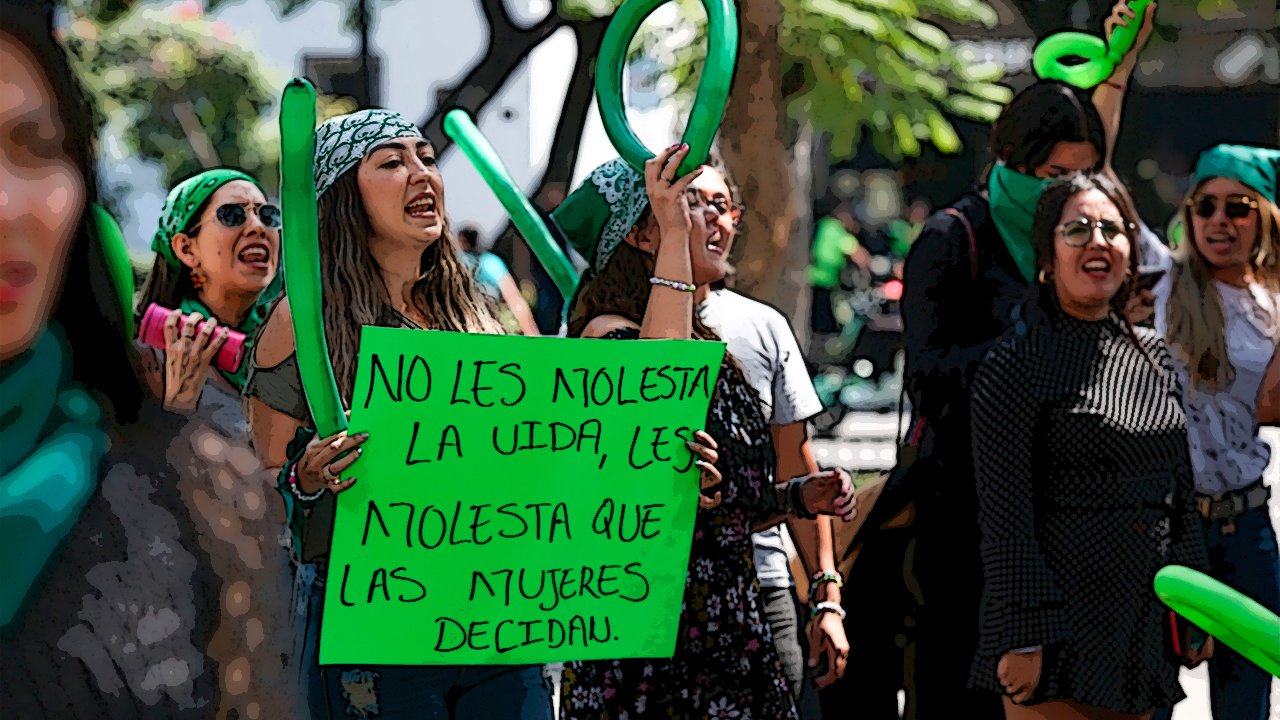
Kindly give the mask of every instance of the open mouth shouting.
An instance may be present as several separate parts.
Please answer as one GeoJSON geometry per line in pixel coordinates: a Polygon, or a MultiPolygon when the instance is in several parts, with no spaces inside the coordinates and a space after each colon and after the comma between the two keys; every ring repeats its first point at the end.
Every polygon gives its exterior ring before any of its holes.
{"type": "Polygon", "coordinates": [[[424,192],[419,194],[409,203],[405,207],[405,213],[412,218],[434,222],[438,219],[437,208],[437,203],[435,195],[431,193],[424,192]]]}
{"type": "Polygon", "coordinates": [[[237,253],[236,258],[239,262],[256,270],[266,272],[270,270],[271,252],[269,245],[259,240],[252,240],[242,245],[237,253]]]}

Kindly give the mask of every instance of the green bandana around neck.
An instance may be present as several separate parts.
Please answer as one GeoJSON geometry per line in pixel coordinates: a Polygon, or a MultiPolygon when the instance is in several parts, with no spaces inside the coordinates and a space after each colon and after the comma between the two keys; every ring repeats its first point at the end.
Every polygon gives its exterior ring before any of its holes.
{"type": "Polygon", "coordinates": [[[596,273],[601,270],[649,205],[643,176],[622,159],[613,159],[597,167],[550,215],[581,255],[591,261],[596,273]]]}
{"type": "Polygon", "coordinates": [[[1196,188],[1209,179],[1219,177],[1233,179],[1247,186],[1276,204],[1280,182],[1280,150],[1251,146],[1220,144],[1202,153],[1197,162],[1191,187],[1196,188]]]}
{"type": "Polygon", "coordinates": [[[172,238],[188,227],[193,215],[217,189],[229,182],[237,180],[247,181],[262,189],[258,181],[243,172],[228,168],[219,168],[202,172],[181,182],[168,193],[161,212],[159,227],[152,240],[152,250],[162,257],[171,267],[180,268],[182,264],[172,248],[172,238]]]}
{"type": "MultiPolygon", "coordinates": [[[[218,371],[239,393],[243,391],[251,361],[254,343],[258,330],[265,321],[271,304],[277,295],[271,292],[269,287],[248,311],[240,324],[230,328],[245,335],[245,339],[241,362],[234,372],[218,371]]],[[[179,309],[186,315],[196,311],[205,317],[216,317],[211,310],[196,297],[183,298],[179,309]]]]}
{"type": "Polygon", "coordinates": [[[41,334],[32,347],[0,369],[0,455],[0,541],[7,549],[0,559],[0,628],[7,628],[18,618],[35,583],[97,487],[99,461],[107,449],[107,436],[101,429],[102,413],[90,396],[71,382],[68,352],[59,329],[52,325],[41,334]]]}
{"type": "Polygon", "coordinates": [[[403,137],[423,139],[420,129],[414,124],[398,113],[383,109],[368,109],[329,119],[318,127],[315,132],[314,178],[317,198],[334,184],[340,176],[353,167],[378,144],[403,137]]]}
{"type": "Polygon", "coordinates": [[[1031,237],[1038,202],[1046,187],[1052,182],[1051,178],[1041,179],[1012,170],[1002,163],[997,163],[992,170],[989,182],[989,193],[992,218],[1007,248],[1027,283],[1031,283],[1035,275],[1035,252],[1031,237]]]}

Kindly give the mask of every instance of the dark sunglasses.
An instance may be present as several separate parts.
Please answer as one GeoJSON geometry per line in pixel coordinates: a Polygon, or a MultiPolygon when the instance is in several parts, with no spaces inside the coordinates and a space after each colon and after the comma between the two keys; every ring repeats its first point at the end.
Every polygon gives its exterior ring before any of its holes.
{"type": "Polygon", "coordinates": [[[744,208],[743,204],[731,202],[723,198],[709,198],[698,189],[690,187],[685,192],[687,200],[691,208],[710,207],[714,208],[721,216],[728,215],[736,227],[740,222],[744,208]]]}
{"type": "MultiPolygon", "coordinates": [[[[251,208],[257,215],[264,226],[269,229],[277,229],[281,227],[282,221],[281,209],[276,205],[269,203],[255,205],[228,203],[218,207],[215,212],[216,219],[224,226],[228,228],[237,228],[242,226],[248,221],[248,212],[251,208]]],[[[194,234],[203,223],[198,223],[188,230],[186,234],[194,234]]]]}
{"type": "MultiPolygon", "coordinates": [[[[1256,199],[1245,195],[1228,195],[1224,201],[1224,212],[1227,218],[1234,220],[1241,220],[1247,218],[1253,210],[1259,209],[1259,205],[1256,199]]],[[[1188,199],[1187,203],[1188,207],[1194,214],[1203,219],[1208,219],[1213,217],[1217,210],[1218,202],[1216,197],[1206,195],[1195,199],[1188,199]]]]}
{"type": "Polygon", "coordinates": [[[1082,217],[1075,220],[1069,221],[1058,226],[1057,230],[1062,234],[1067,245],[1071,247],[1079,248],[1084,247],[1091,241],[1095,229],[1101,230],[1103,237],[1108,244],[1116,244],[1121,240],[1127,240],[1133,228],[1107,220],[1101,220],[1095,221],[1089,218],[1082,217]]]}

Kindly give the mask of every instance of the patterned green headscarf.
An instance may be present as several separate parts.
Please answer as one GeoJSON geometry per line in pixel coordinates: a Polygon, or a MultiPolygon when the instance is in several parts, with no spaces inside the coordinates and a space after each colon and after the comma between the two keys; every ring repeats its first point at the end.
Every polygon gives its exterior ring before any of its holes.
{"type": "Polygon", "coordinates": [[[621,159],[613,159],[601,165],[551,213],[551,217],[582,256],[592,261],[594,269],[599,272],[649,205],[643,176],[621,159]]]}
{"type": "Polygon", "coordinates": [[[330,119],[316,129],[314,174],[317,197],[323,194],[344,173],[354,166],[375,146],[386,141],[404,137],[424,138],[418,127],[398,113],[383,109],[368,109],[330,119]]]}
{"type": "Polygon", "coordinates": [[[227,168],[219,168],[199,173],[181,182],[169,192],[162,209],[158,229],[153,237],[152,249],[172,267],[179,268],[182,264],[172,249],[172,238],[188,226],[192,216],[209,197],[221,186],[235,180],[247,181],[262,189],[257,180],[241,171],[227,168]]]}

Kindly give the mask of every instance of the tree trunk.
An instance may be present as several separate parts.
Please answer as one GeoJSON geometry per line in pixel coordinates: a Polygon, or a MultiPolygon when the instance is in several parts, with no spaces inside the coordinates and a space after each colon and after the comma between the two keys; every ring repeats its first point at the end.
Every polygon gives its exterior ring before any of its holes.
{"type": "Polygon", "coordinates": [[[791,127],[785,113],[781,82],[782,62],[778,31],[783,12],[776,0],[743,0],[739,3],[740,31],[739,60],[720,135],[720,148],[729,174],[738,185],[746,208],[740,230],[736,285],[739,291],[777,306],[787,316],[797,321],[802,287],[797,287],[796,260],[788,251],[794,240],[805,237],[798,226],[800,206],[808,200],[801,195],[791,148],[791,127]]]}

